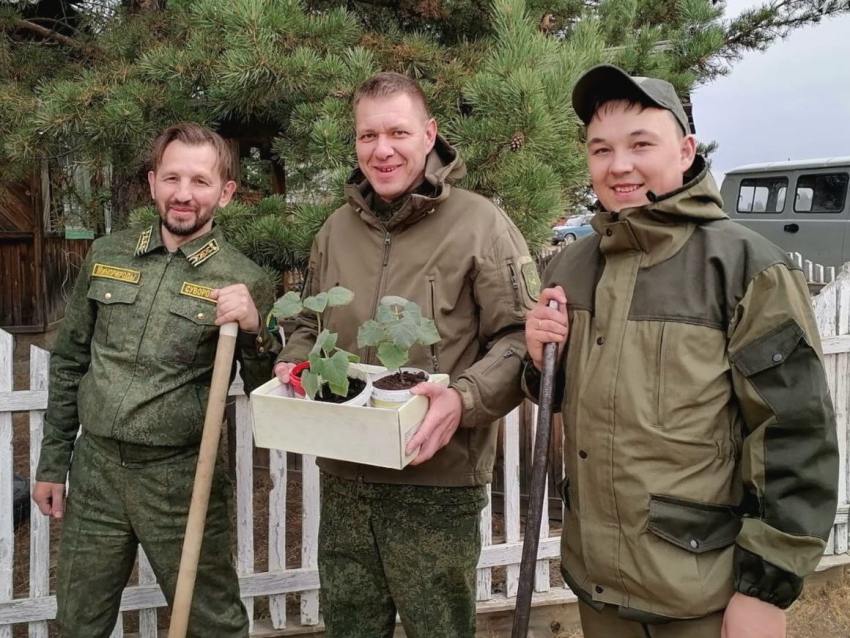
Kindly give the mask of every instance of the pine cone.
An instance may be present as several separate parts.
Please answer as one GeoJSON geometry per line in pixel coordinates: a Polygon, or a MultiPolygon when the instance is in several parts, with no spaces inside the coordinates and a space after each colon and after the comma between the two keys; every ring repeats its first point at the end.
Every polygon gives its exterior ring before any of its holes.
{"type": "Polygon", "coordinates": [[[512,137],[510,143],[510,147],[511,151],[516,152],[520,150],[523,146],[525,141],[525,137],[523,131],[517,131],[512,137]]]}

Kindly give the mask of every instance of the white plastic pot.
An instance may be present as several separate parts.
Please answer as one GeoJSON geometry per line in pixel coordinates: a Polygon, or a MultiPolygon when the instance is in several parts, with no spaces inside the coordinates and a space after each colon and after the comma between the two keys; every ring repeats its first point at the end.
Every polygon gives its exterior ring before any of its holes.
{"type": "MultiPolygon", "coordinates": [[[[356,364],[350,364],[347,376],[351,379],[359,379],[365,381],[366,385],[358,395],[338,405],[367,406],[369,402],[373,388],[372,385],[372,380],[366,372],[356,364]]],[[[314,401],[315,399],[305,395],[306,400],[314,401]]]]}
{"type": "MultiPolygon", "coordinates": [[[[396,374],[397,371],[385,371],[372,376],[371,405],[375,407],[391,409],[396,409],[408,401],[414,396],[409,389],[403,390],[386,390],[375,387],[374,382],[382,378],[396,374]]],[[[426,382],[430,377],[429,372],[415,368],[406,367],[399,369],[405,372],[414,373],[423,372],[426,376],[426,382]]]]}

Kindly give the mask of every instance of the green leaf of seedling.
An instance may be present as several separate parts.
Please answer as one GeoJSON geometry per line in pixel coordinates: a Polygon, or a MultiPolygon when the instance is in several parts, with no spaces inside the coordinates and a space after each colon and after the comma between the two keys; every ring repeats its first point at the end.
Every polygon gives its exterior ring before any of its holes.
{"type": "Polygon", "coordinates": [[[303,300],[303,306],[317,313],[322,313],[326,308],[328,304],[328,292],[321,292],[315,296],[307,297],[303,300]]]}
{"type": "Polygon", "coordinates": [[[325,360],[322,372],[322,376],[329,384],[334,393],[344,397],[347,392],[348,386],[348,380],[347,375],[349,367],[349,361],[346,353],[339,351],[334,354],[331,358],[325,360]],[[342,387],[346,389],[342,392],[336,391],[342,387]]]}
{"type": "Polygon", "coordinates": [[[344,306],[348,304],[353,300],[354,296],[353,292],[341,286],[335,286],[328,291],[328,305],[332,307],[344,306]]]}
{"type": "Polygon", "coordinates": [[[345,354],[347,358],[350,363],[360,363],[360,356],[346,351],[338,348],[337,351],[338,352],[345,354]]]}
{"type": "Polygon", "coordinates": [[[299,314],[303,307],[299,295],[293,291],[289,291],[274,304],[273,309],[273,314],[279,321],[299,314]]]}
{"type": "Polygon", "coordinates": [[[358,347],[376,346],[381,340],[385,338],[385,332],[379,323],[374,320],[368,320],[359,327],[357,338],[358,347]]]}
{"type": "Polygon", "coordinates": [[[327,330],[323,330],[317,339],[316,344],[326,354],[331,353],[336,347],[338,335],[327,330]]]}
{"type": "Polygon", "coordinates": [[[387,326],[386,330],[390,341],[402,349],[406,351],[416,342],[417,332],[417,328],[411,319],[405,319],[395,322],[387,326]]]}
{"type": "Polygon", "coordinates": [[[378,358],[387,370],[393,372],[398,370],[408,359],[408,353],[407,349],[403,349],[392,343],[385,343],[380,344],[377,354],[378,358]]]}
{"type": "Polygon", "coordinates": [[[319,395],[321,384],[321,378],[310,370],[306,370],[302,372],[301,379],[302,385],[306,394],[314,399],[319,395]]]}
{"type": "Polygon", "coordinates": [[[413,302],[407,302],[404,308],[404,312],[405,316],[411,319],[416,326],[420,325],[423,319],[421,309],[417,303],[413,302]]]}
{"type": "Polygon", "coordinates": [[[402,309],[404,309],[408,303],[408,300],[402,297],[398,296],[391,295],[387,295],[382,298],[380,302],[382,305],[393,306],[398,306],[402,309]]]}
{"type": "Polygon", "coordinates": [[[430,319],[423,318],[420,325],[417,328],[416,342],[422,345],[430,345],[439,342],[441,338],[434,321],[430,319]]]}
{"type": "Polygon", "coordinates": [[[399,320],[390,306],[380,304],[376,313],[376,321],[383,326],[399,320]]]}

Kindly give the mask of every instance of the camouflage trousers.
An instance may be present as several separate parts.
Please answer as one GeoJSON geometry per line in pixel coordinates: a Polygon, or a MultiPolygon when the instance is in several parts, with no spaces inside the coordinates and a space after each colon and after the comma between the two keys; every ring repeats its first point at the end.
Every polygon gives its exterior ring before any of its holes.
{"type": "Polygon", "coordinates": [[[720,638],[723,616],[723,611],[717,612],[702,618],[659,624],[647,624],[619,618],[617,606],[606,604],[600,612],[586,603],[579,601],[579,609],[583,634],[587,638],[720,638]]]}
{"type": "Polygon", "coordinates": [[[486,502],[485,487],[458,487],[450,488],[380,484],[346,480],[322,473],[322,506],[319,536],[318,559],[321,588],[320,601],[328,638],[384,638],[393,636],[397,611],[408,638],[474,638],[476,627],[476,569],[481,549],[479,514],[486,502]]]}
{"type": "MultiPolygon", "coordinates": [[[[116,622],[123,588],[131,575],[138,545],[143,547],[169,606],[173,602],[197,458],[197,448],[156,448],[126,445],[84,433],[77,442],[70,470],[68,500],[59,544],[56,589],[58,607],[56,619],[62,638],[108,638],[116,622]]],[[[230,483],[220,462],[214,476],[187,634],[196,638],[248,638],[248,617],[240,599],[238,581],[231,559],[229,514],[230,483]]]]}

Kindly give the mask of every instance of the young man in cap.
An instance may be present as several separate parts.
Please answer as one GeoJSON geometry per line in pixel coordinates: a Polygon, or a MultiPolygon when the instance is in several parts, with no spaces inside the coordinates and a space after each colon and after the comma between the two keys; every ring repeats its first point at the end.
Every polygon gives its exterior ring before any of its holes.
{"type": "MultiPolygon", "coordinates": [[[[48,406],[33,498],[42,513],[63,520],[56,579],[57,622],[62,638],[108,638],[115,624],[123,590],[131,574],[139,544],[144,549],[168,603],[173,601],[220,324],[235,321],[240,325],[236,352],[247,392],[268,379],[279,346],[260,320],[273,304],[273,287],[260,268],[228,244],[214,223],[215,212],[228,204],[237,185],[230,178],[232,159],[228,145],[219,135],[196,124],[179,124],[168,128],[155,140],[148,182],[161,221],[143,230],[126,230],[98,239],[90,248],[67,306],[64,322],[51,356],[48,406]],[[65,478],[70,484],[65,503],[65,478]]],[[[230,485],[222,463],[215,470],[189,624],[189,637],[247,638],[249,625],[231,558],[228,504],[230,485]]]]}
{"type": "Polygon", "coordinates": [[[834,416],[822,363],[820,344],[804,277],[780,249],[725,216],[717,188],[703,158],[697,155],[685,112],[670,83],[656,79],[631,77],[614,66],[599,66],[584,74],[573,91],[573,105],[586,127],[589,171],[599,205],[593,224],[596,233],[564,249],[546,270],[544,294],[525,322],[529,359],[523,380],[530,394],[536,395],[544,342],[558,342],[562,350],[557,389],[565,426],[566,479],[562,491],[567,513],[562,541],[562,573],[578,598],[585,637],[778,638],[785,635],[784,610],[799,596],[805,576],[818,564],[834,521],[837,498],[838,452],[834,416]],[[546,307],[552,298],[560,304],[557,310],[546,307]]]}

